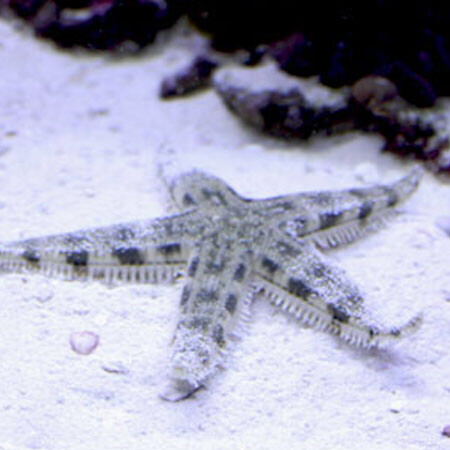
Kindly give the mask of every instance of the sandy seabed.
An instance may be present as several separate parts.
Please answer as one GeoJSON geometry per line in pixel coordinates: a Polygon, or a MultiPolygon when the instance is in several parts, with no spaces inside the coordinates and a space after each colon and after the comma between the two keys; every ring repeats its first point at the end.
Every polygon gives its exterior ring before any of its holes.
{"type": "MultiPolygon", "coordinates": [[[[163,402],[158,395],[164,382],[169,343],[176,323],[181,282],[173,286],[119,286],[112,289],[99,284],[68,283],[32,275],[6,275],[0,278],[0,449],[234,449],[446,449],[450,443],[440,432],[450,421],[450,238],[435,225],[438,219],[450,216],[450,188],[427,174],[417,192],[401,209],[405,212],[388,227],[329,256],[348,272],[366,294],[368,307],[388,326],[401,323],[421,310],[426,320],[418,333],[385,350],[363,351],[349,347],[330,336],[302,327],[260,300],[254,303],[251,326],[229,359],[228,368],[193,398],[176,404],[163,402]],[[95,352],[84,357],[70,349],[70,334],[87,330],[98,334],[101,342],[95,352]]],[[[0,240],[5,241],[167,214],[166,200],[156,167],[169,160],[181,171],[196,167],[221,176],[243,195],[258,198],[303,190],[336,189],[391,181],[407,173],[411,164],[379,152],[380,139],[356,134],[304,144],[287,144],[249,131],[230,114],[212,89],[183,100],[162,102],[158,97],[160,79],[189,61],[190,53],[181,38],[173,37],[138,58],[115,60],[109,57],[64,53],[19,31],[10,23],[0,22],[0,240]]]]}

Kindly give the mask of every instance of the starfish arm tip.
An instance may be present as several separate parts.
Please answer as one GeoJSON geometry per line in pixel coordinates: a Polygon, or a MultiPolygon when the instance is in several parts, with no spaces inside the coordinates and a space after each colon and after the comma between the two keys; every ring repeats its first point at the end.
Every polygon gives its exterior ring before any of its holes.
{"type": "Polygon", "coordinates": [[[163,400],[170,402],[177,402],[185,400],[193,396],[196,392],[204,387],[203,385],[190,382],[191,381],[180,379],[171,379],[168,384],[164,387],[163,391],[158,396],[163,400]]]}

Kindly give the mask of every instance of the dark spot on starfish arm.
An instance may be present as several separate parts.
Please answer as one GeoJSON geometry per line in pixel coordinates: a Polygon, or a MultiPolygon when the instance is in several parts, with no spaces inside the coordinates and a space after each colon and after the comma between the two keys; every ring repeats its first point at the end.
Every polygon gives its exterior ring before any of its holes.
{"type": "Polygon", "coordinates": [[[320,229],[323,229],[331,227],[335,225],[339,220],[342,216],[342,212],[328,212],[320,214],[319,219],[320,225],[320,229]]]}
{"type": "Polygon", "coordinates": [[[295,226],[298,233],[299,233],[303,232],[306,228],[308,224],[308,217],[304,216],[299,216],[295,218],[294,218],[293,222],[295,226]]]}
{"type": "Polygon", "coordinates": [[[314,277],[319,278],[324,277],[327,271],[327,267],[324,264],[320,263],[314,263],[311,268],[311,272],[314,277]]]}
{"type": "Polygon", "coordinates": [[[66,260],[67,264],[70,264],[76,267],[83,267],[87,266],[88,262],[88,252],[85,250],[81,250],[79,251],[75,251],[67,252],[66,255],[66,260]]]}
{"type": "Polygon", "coordinates": [[[333,320],[336,320],[342,323],[347,323],[349,320],[350,316],[341,308],[340,307],[330,303],[328,305],[327,303],[327,308],[328,312],[332,315],[333,320]]]}
{"type": "Polygon", "coordinates": [[[172,243],[163,245],[157,247],[157,251],[166,256],[172,255],[181,252],[181,245],[178,243],[172,243]]]}
{"type": "Polygon", "coordinates": [[[207,317],[195,317],[189,320],[183,321],[182,321],[181,325],[184,325],[186,328],[191,329],[201,329],[202,331],[206,331],[211,323],[211,319],[207,317]]]}
{"type": "Polygon", "coordinates": [[[361,198],[367,197],[366,196],[366,192],[364,189],[358,188],[352,188],[351,190],[350,188],[348,192],[356,197],[361,198]]]}
{"type": "Polygon", "coordinates": [[[207,274],[219,274],[223,272],[225,266],[224,261],[218,261],[220,262],[213,261],[209,261],[205,264],[205,268],[204,273],[207,274]]]}
{"type": "Polygon", "coordinates": [[[401,332],[400,329],[396,328],[392,328],[394,329],[391,329],[389,334],[392,336],[396,337],[400,336],[401,332]]]}
{"type": "Polygon", "coordinates": [[[195,200],[194,199],[191,195],[186,193],[183,197],[182,202],[184,206],[191,206],[196,204],[195,200]]]}
{"type": "Polygon", "coordinates": [[[26,260],[27,262],[35,264],[40,262],[40,256],[39,254],[36,250],[30,249],[26,249],[22,254],[22,258],[26,260]]]}
{"type": "Polygon", "coordinates": [[[140,265],[144,264],[144,259],[140,251],[137,247],[120,247],[113,250],[112,255],[119,259],[120,264],[125,265],[140,265]]]}
{"type": "Polygon", "coordinates": [[[170,236],[174,234],[174,228],[173,223],[169,222],[171,221],[167,221],[163,223],[162,226],[164,229],[165,234],[168,236],[170,236]]]}
{"type": "Polygon", "coordinates": [[[205,200],[209,200],[213,199],[214,200],[216,204],[220,204],[224,206],[228,206],[228,203],[223,195],[220,191],[217,191],[211,190],[207,188],[203,188],[202,191],[201,191],[205,200]]]}
{"type": "Polygon", "coordinates": [[[296,278],[289,278],[288,283],[288,292],[297,296],[299,296],[305,299],[307,299],[305,298],[314,292],[314,291],[301,280],[296,278]]]}
{"type": "Polygon", "coordinates": [[[189,299],[191,293],[191,289],[190,286],[184,286],[181,296],[180,306],[182,306],[186,305],[189,299]]]}
{"type": "Polygon", "coordinates": [[[245,276],[246,268],[244,264],[240,263],[236,268],[233,278],[234,282],[235,281],[241,282],[243,280],[245,276]]]}
{"type": "Polygon", "coordinates": [[[399,199],[399,198],[396,192],[391,188],[387,187],[383,187],[384,192],[387,197],[387,205],[388,207],[392,207],[396,205],[398,203],[399,199]]]}
{"type": "Polygon", "coordinates": [[[225,347],[224,331],[223,327],[220,325],[216,325],[213,330],[212,337],[219,347],[225,347]]]}
{"type": "Polygon", "coordinates": [[[267,257],[263,257],[262,262],[261,260],[261,265],[265,270],[271,274],[273,274],[279,269],[279,265],[274,261],[271,259],[267,257]]]}
{"type": "Polygon", "coordinates": [[[198,257],[194,257],[191,261],[188,267],[188,271],[187,272],[189,277],[194,277],[197,271],[199,262],[199,258],[198,257]]]}
{"type": "Polygon", "coordinates": [[[373,209],[373,202],[369,201],[365,201],[361,206],[359,210],[359,213],[358,218],[362,220],[363,219],[364,219],[370,215],[373,209]]]}
{"type": "Polygon", "coordinates": [[[379,330],[373,327],[369,328],[368,330],[370,338],[372,338],[380,334],[379,330]]]}
{"type": "Polygon", "coordinates": [[[215,192],[210,190],[211,189],[203,188],[202,191],[203,197],[206,199],[210,199],[214,194],[215,196],[215,192]]]}
{"type": "Polygon", "coordinates": [[[233,294],[229,294],[226,299],[225,305],[225,309],[227,310],[230,315],[233,315],[236,309],[237,305],[237,297],[233,294]]]}
{"type": "Polygon", "coordinates": [[[294,205],[290,202],[285,201],[285,202],[278,204],[277,205],[277,206],[285,211],[288,211],[293,209],[294,207],[294,205]]]}
{"type": "Polygon", "coordinates": [[[196,298],[200,303],[204,303],[213,302],[217,300],[218,298],[218,292],[214,290],[210,289],[203,288],[198,291],[196,298]]]}

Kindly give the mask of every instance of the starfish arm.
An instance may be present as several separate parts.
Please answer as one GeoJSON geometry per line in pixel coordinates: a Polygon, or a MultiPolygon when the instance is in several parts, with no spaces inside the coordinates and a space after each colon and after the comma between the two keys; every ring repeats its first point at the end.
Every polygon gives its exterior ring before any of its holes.
{"type": "Polygon", "coordinates": [[[256,207],[260,209],[263,215],[266,211],[276,227],[292,239],[310,240],[322,248],[334,247],[349,243],[382,226],[389,218],[395,214],[395,207],[408,198],[418,186],[422,173],[421,168],[415,168],[405,177],[389,185],[378,186],[338,191],[327,191],[298,194],[283,196],[278,198],[254,202],[256,207]]]}
{"type": "Polygon", "coordinates": [[[174,401],[182,400],[188,397],[201,387],[219,368],[223,367],[233,339],[248,319],[252,291],[248,285],[251,264],[250,253],[239,247],[230,240],[226,241],[217,234],[204,240],[193,251],[188,264],[187,277],[181,296],[179,320],[175,332],[172,345],[172,354],[169,367],[169,384],[162,396],[165,400],[174,401]]]}
{"type": "Polygon", "coordinates": [[[417,329],[422,320],[420,315],[414,317],[404,325],[398,328],[386,329],[374,322],[365,310],[363,298],[356,286],[348,279],[343,271],[329,264],[311,242],[305,241],[298,243],[279,240],[264,254],[260,256],[255,268],[255,282],[264,289],[266,296],[273,304],[296,317],[303,323],[334,334],[352,344],[367,347],[377,346],[388,340],[401,338],[417,329]]]}
{"type": "Polygon", "coordinates": [[[244,199],[237,194],[229,185],[219,178],[199,170],[193,170],[176,177],[169,187],[171,197],[180,210],[189,210],[194,207],[200,209],[209,214],[228,208],[240,207],[244,199]]]}
{"type": "Polygon", "coordinates": [[[68,233],[40,237],[0,244],[0,272],[40,272],[44,274],[70,280],[76,279],[83,280],[97,279],[111,284],[116,281],[127,282],[158,282],[172,279],[184,266],[188,258],[190,244],[205,225],[194,211],[164,218],[118,224],[105,227],[81,230],[68,233]]]}

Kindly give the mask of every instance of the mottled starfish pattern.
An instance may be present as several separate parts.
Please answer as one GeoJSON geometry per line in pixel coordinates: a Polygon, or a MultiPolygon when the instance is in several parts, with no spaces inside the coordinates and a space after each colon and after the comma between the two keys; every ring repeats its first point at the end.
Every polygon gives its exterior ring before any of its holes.
{"type": "Polygon", "coordinates": [[[262,294],[277,307],[294,316],[301,322],[332,333],[350,343],[366,347],[376,346],[386,340],[397,339],[415,330],[422,320],[418,315],[399,328],[385,329],[376,325],[365,309],[362,295],[344,273],[327,262],[320,250],[351,242],[381,225],[399,203],[411,194],[419,183],[421,172],[416,168],[409,175],[390,185],[335,191],[310,192],[280,196],[261,200],[251,200],[240,196],[223,181],[206,173],[194,171],[181,175],[171,186],[171,195],[182,212],[171,216],[7,243],[0,246],[0,271],[5,272],[39,272],[69,280],[98,280],[108,283],[154,283],[173,280],[184,272],[185,283],[181,293],[180,316],[173,340],[169,371],[169,386],[161,397],[174,401],[185,399],[200,388],[223,365],[233,337],[249,316],[251,301],[256,293],[262,294]]]}

